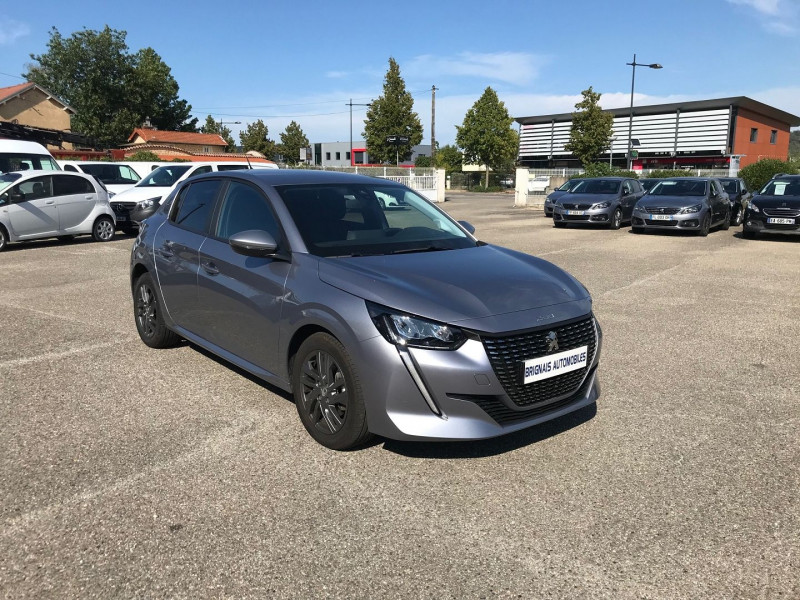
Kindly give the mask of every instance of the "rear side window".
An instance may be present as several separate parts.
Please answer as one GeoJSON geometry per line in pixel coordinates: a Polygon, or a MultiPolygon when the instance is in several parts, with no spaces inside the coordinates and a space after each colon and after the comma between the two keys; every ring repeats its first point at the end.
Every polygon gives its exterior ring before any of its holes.
{"type": "Polygon", "coordinates": [[[251,167],[244,165],[218,165],[217,169],[219,170],[217,171],[222,171],[239,170],[248,169],[251,167]]]}
{"type": "Polygon", "coordinates": [[[199,167],[194,171],[190,173],[189,178],[197,176],[202,174],[207,173],[212,171],[212,167],[209,165],[205,165],[207,166],[203,166],[199,167]]]}
{"type": "Polygon", "coordinates": [[[221,184],[221,180],[208,180],[194,183],[184,190],[179,199],[179,204],[173,220],[176,225],[201,233],[205,231],[214,207],[214,203],[221,184]]]}
{"type": "Polygon", "coordinates": [[[53,176],[53,196],[60,196],[78,194],[87,194],[95,192],[94,188],[88,180],[78,176],[65,175],[53,176]]]}

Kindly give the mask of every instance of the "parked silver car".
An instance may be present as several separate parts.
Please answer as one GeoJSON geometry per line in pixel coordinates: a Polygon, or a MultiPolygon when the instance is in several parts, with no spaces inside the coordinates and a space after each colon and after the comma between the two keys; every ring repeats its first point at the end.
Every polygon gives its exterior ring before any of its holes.
{"type": "Polygon", "coordinates": [[[583,180],[576,178],[574,179],[569,179],[547,195],[544,202],[544,212],[546,217],[552,217],[554,204],[556,200],[568,192],[583,180]]]}
{"type": "Polygon", "coordinates": [[[102,184],[89,175],[48,170],[30,170],[0,174],[0,251],[10,242],[54,237],[69,239],[76,235],[89,234],[97,241],[109,241],[113,239],[115,227],[114,214],[108,200],[108,194],[102,184]]]}
{"type": "Polygon", "coordinates": [[[730,198],[716,178],[687,177],[664,179],[649,191],[637,204],[634,210],[632,222],[632,232],[639,233],[648,230],[691,230],[702,236],[707,236],[711,228],[719,224],[724,231],[730,227],[731,209],[730,198]]]}
{"type": "Polygon", "coordinates": [[[599,395],[597,370],[602,338],[588,291],[572,276],[544,260],[476,240],[468,223],[456,223],[446,213],[410,189],[391,181],[340,173],[299,170],[243,171],[209,174],[183,181],[153,216],[145,220],[132,249],[130,274],[136,327],[144,344],[164,348],[184,338],[294,395],[301,422],[314,439],[329,448],[344,449],[364,443],[372,433],[395,439],[459,440],[489,438],[534,425],[594,403],[599,395]],[[399,199],[395,206],[380,201],[387,196],[399,199]]]}
{"type": "Polygon", "coordinates": [[[570,224],[583,225],[604,225],[617,231],[624,222],[630,222],[634,205],[645,193],[638,181],[632,178],[610,177],[582,178],[578,184],[555,201],[553,213],[554,226],[563,228],[570,224]]]}

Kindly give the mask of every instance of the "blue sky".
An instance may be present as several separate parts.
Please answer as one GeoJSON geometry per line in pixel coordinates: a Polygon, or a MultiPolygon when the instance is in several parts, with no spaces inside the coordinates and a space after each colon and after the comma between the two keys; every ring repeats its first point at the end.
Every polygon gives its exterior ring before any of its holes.
{"type": "MultiPolygon", "coordinates": [[[[636,105],[746,95],[800,116],[800,0],[671,0],[667,2],[599,0],[453,1],[348,3],[311,0],[304,2],[208,2],[157,2],[59,1],[41,0],[36,3],[0,2],[0,88],[20,83],[31,53],[43,54],[53,25],[66,37],[76,30],[109,27],[126,31],[131,52],[150,45],[171,68],[181,94],[202,122],[209,113],[221,121],[242,121],[242,125],[229,125],[235,136],[246,123],[262,117],[275,140],[292,119],[299,123],[312,143],[350,140],[349,98],[362,104],[380,95],[390,55],[397,60],[424,127],[424,143],[430,142],[431,86],[436,85],[436,137],[441,145],[455,141],[455,127],[488,85],[495,89],[513,117],[571,111],[588,85],[602,93],[601,103],[605,109],[629,105],[631,67],[626,66],[636,52],[638,62],[663,64],[663,70],[636,68],[636,105]]],[[[364,107],[353,107],[353,137],[358,140],[363,129],[364,107]]]]}

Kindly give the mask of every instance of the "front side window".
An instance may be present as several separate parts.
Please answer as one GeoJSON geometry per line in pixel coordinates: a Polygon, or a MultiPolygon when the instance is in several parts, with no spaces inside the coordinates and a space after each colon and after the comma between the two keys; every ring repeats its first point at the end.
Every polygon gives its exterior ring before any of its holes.
{"type": "Polygon", "coordinates": [[[738,193],[738,184],[737,180],[734,179],[730,180],[725,180],[721,181],[722,186],[725,191],[730,195],[734,195],[738,193]]]}
{"type": "Polygon", "coordinates": [[[279,186],[277,189],[310,253],[320,256],[359,256],[447,250],[474,247],[477,243],[462,230],[454,221],[424,198],[403,186],[374,184],[341,184],[337,185],[311,185],[279,186]]]}
{"type": "Polygon", "coordinates": [[[176,183],[191,167],[190,165],[161,166],[155,169],[137,184],[137,187],[170,187],[176,183]]]}
{"type": "Polygon", "coordinates": [[[90,182],[82,177],[68,175],[57,175],[53,177],[53,196],[59,196],[81,194],[88,194],[96,192],[90,182]]]}
{"type": "Polygon", "coordinates": [[[240,182],[232,181],[226,191],[216,229],[216,236],[225,240],[238,233],[249,230],[262,230],[268,232],[277,240],[278,236],[278,226],[266,199],[262,194],[252,187],[240,182]]]}
{"type": "Polygon", "coordinates": [[[197,182],[185,188],[179,199],[179,204],[173,220],[176,225],[201,233],[205,231],[210,217],[213,211],[214,203],[221,184],[221,180],[209,180],[197,182]]]}
{"type": "Polygon", "coordinates": [[[212,167],[209,165],[205,165],[207,166],[203,166],[199,167],[188,176],[191,177],[195,177],[202,174],[208,173],[212,171],[212,167]]]}

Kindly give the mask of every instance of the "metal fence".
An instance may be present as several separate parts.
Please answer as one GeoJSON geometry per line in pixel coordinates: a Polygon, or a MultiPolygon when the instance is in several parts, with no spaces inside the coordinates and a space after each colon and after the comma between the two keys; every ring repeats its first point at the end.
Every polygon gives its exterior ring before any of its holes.
{"type": "MultiPolygon", "coordinates": [[[[574,175],[582,174],[586,171],[580,168],[563,168],[537,169],[528,169],[530,176],[570,177],[574,175]]],[[[721,169],[684,169],[685,176],[725,177],[735,176],[735,172],[732,176],[728,168],[721,169]]],[[[646,177],[655,170],[664,170],[662,169],[643,169],[640,173],[640,177],[646,177]]]]}
{"type": "Polygon", "coordinates": [[[388,166],[384,167],[358,167],[303,166],[305,169],[351,173],[385,179],[397,182],[416,190],[436,190],[437,183],[436,168],[401,168],[388,166]]]}

